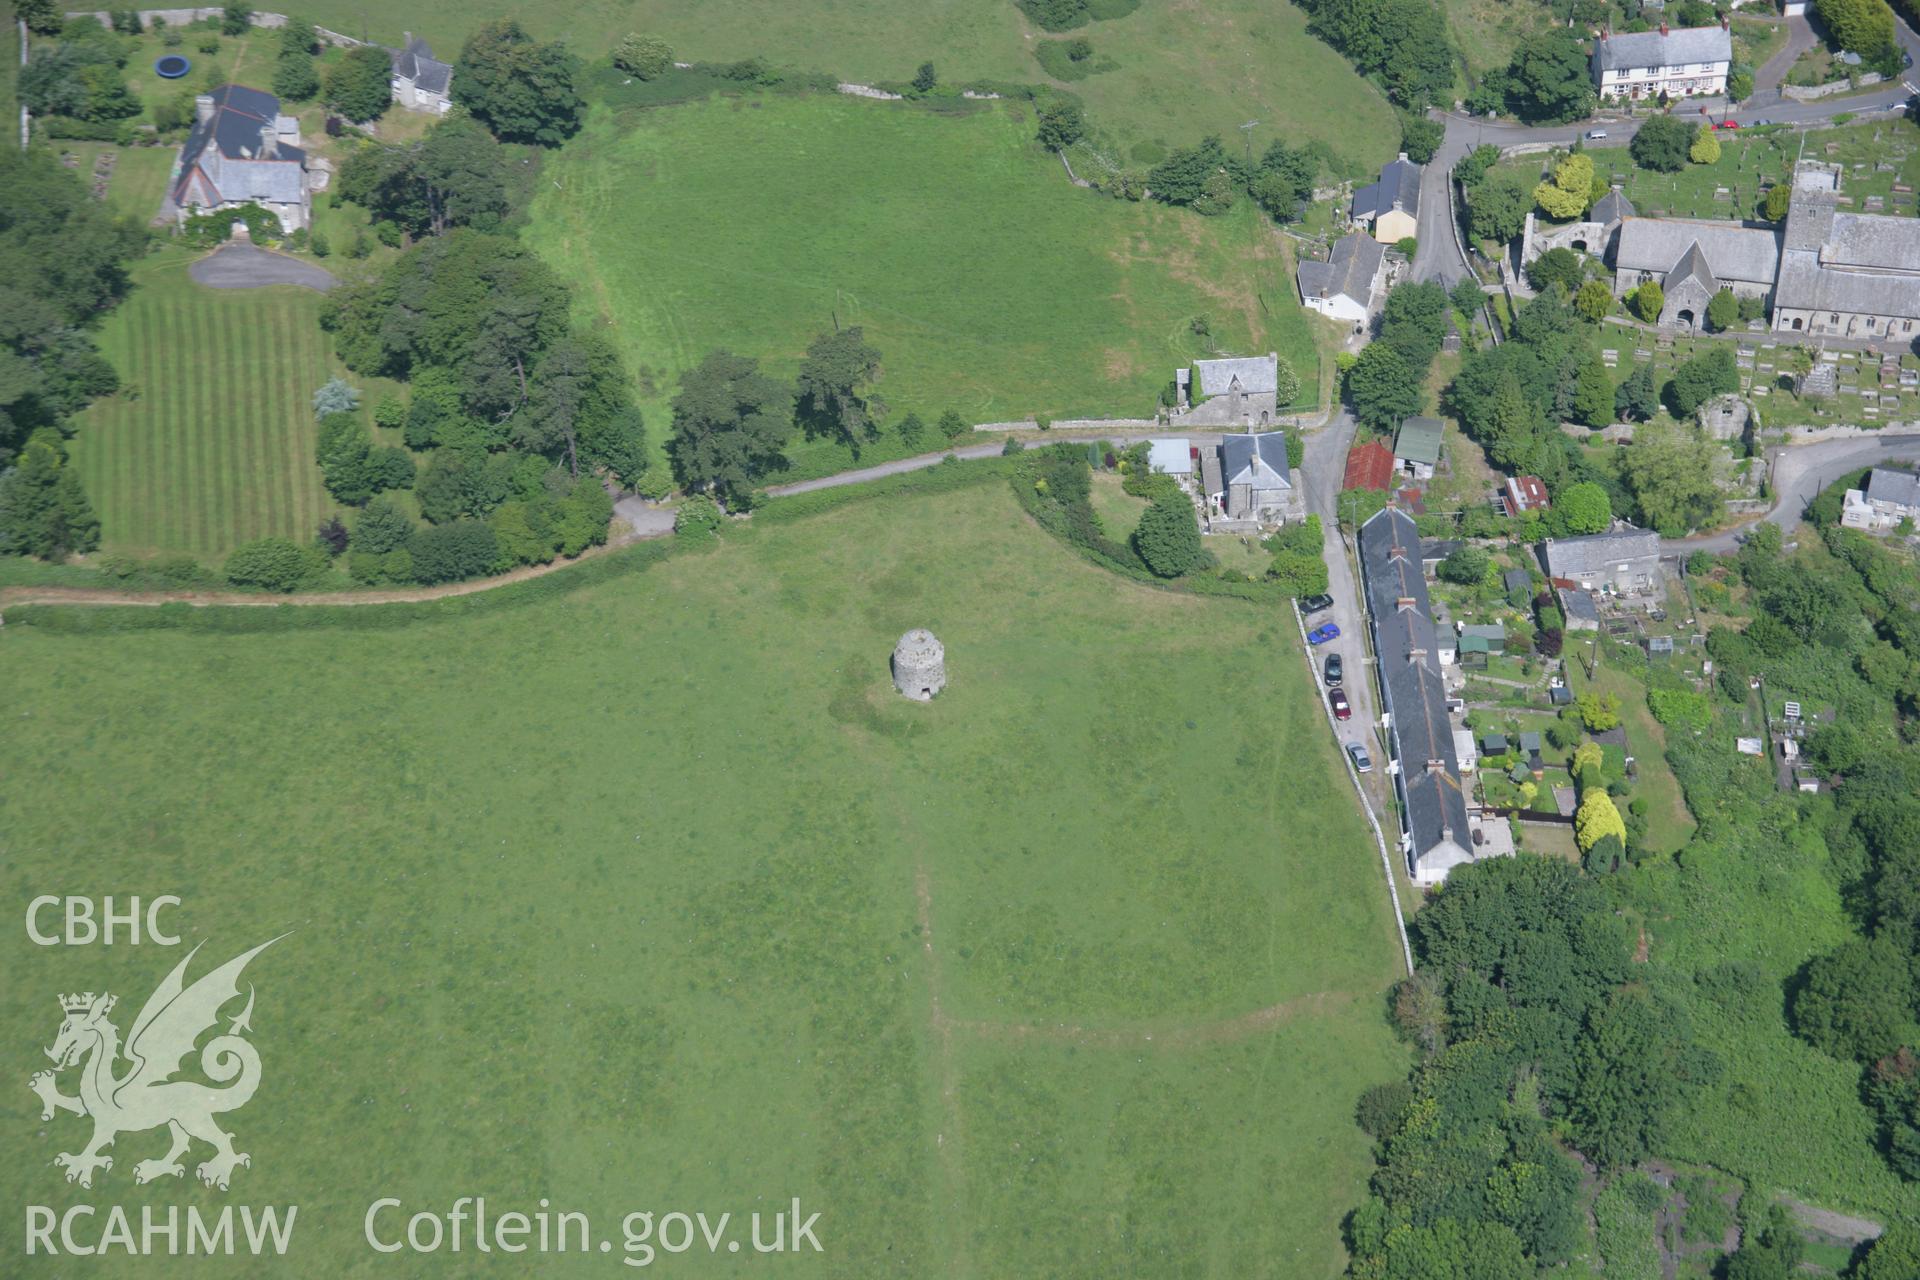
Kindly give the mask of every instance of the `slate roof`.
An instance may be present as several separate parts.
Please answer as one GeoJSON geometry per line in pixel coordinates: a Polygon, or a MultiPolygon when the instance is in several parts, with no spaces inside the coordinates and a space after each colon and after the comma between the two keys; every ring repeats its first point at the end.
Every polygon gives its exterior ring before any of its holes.
{"type": "Polygon", "coordinates": [[[1394,451],[1396,457],[1425,465],[1438,465],[1444,424],[1437,418],[1415,416],[1404,421],[1396,438],[1394,451]]]}
{"type": "Polygon", "coordinates": [[[1426,583],[1420,565],[1420,539],[1413,518],[1391,507],[1373,515],[1361,528],[1359,541],[1375,645],[1404,802],[1404,815],[1414,862],[1436,870],[1470,860],[1470,825],[1447,710],[1426,583]]]}
{"type": "Polygon", "coordinates": [[[1671,295],[1680,285],[1690,279],[1696,280],[1709,295],[1717,292],[1720,287],[1709,266],[1697,240],[1690,245],[1679,261],[1664,279],[1664,290],[1671,295]]]}
{"type": "Polygon", "coordinates": [[[1285,436],[1281,431],[1223,436],[1220,443],[1223,477],[1225,486],[1250,485],[1257,490],[1291,486],[1285,436]]]}
{"type": "Polygon", "coordinates": [[[175,202],[217,205],[225,202],[254,200],[276,203],[300,203],[304,190],[304,149],[277,140],[292,129],[290,118],[282,118],[275,95],[232,83],[212,90],[213,112],[206,120],[197,120],[182,149],[174,192],[175,202]],[[271,133],[273,157],[262,160],[263,131],[271,133]]]}
{"type": "Polygon", "coordinates": [[[1920,219],[1839,212],[1830,192],[1795,186],[1775,293],[1775,306],[1833,313],[1851,312],[1882,316],[1920,317],[1920,219]]]}
{"type": "Polygon", "coordinates": [[[1274,394],[1277,390],[1277,353],[1264,356],[1195,361],[1193,367],[1200,395],[1210,397],[1229,393],[1234,378],[1239,378],[1241,391],[1248,394],[1274,394]]]}
{"type": "Polygon", "coordinates": [[[1409,161],[1403,152],[1397,159],[1383,166],[1379,181],[1356,190],[1351,209],[1356,220],[1375,217],[1397,208],[1406,213],[1417,216],[1419,204],[1422,167],[1409,161]]]}
{"type": "Polygon", "coordinates": [[[452,68],[450,64],[437,60],[427,42],[409,34],[403,49],[390,50],[393,74],[397,77],[410,79],[420,91],[444,96],[449,91],[452,68]]]}
{"type": "Polygon", "coordinates": [[[1297,278],[1303,299],[1345,297],[1362,306],[1367,305],[1387,247],[1361,232],[1354,232],[1335,241],[1325,262],[1309,260],[1299,263],[1297,278]]]}
{"type": "Polygon", "coordinates": [[[1599,617],[1593,595],[1588,591],[1576,588],[1563,588],[1558,592],[1563,614],[1569,622],[1579,621],[1598,625],[1599,617]]]}
{"type": "Polygon", "coordinates": [[[1562,539],[1547,539],[1544,544],[1544,554],[1547,571],[1551,577],[1577,577],[1595,573],[1610,574],[1616,565],[1638,559],[1659,557],[1660,539],[1657,533],[1631,528],[1622,531],[1562,539]]]}
{"type": "Polygon", "coordinates": [[[1689,64],[1732,62],[1731,33],[1717,25],[1708,27],[1673,29],[1664,34],[1657,30],[1635,33],[1612,34],[1596,43],[1592,62],[1601,70],[1674,67],[1689,64]]]}
{"type": "Polygon", "coordinates": [[[1532,582],[1530,574],[1524,569],[1508,569],[1503,574],[1503,587],[1507,592],[1524,591],[1530,591],[1532,582]]]}
{"type": "Polygon", "coordinates": [[[1782,238],[1778,229],[1747,228],[1734,223],[1703,220],[1628,216],[1622,220],[1615,255],[1617,268],[1666,274],[1675,270],[1696,246],[1713,276],[1723,282],[1732,280],[1771,285],[1779,269],[1782,238]]]}
{"type": "Polygon", "coordinates": [[[1863,489],[1870,500],[1920,508],[1920,474],[1880,467],[1875,467],[1871,471],[1863,489]]]}
{"type": "Polygon", "coordinates": [[[1608,225],[1636,215],[1636,209],[1618,188],[1612,188],[1593,205],[1588,218],[1594,222],[1608,225]]]}

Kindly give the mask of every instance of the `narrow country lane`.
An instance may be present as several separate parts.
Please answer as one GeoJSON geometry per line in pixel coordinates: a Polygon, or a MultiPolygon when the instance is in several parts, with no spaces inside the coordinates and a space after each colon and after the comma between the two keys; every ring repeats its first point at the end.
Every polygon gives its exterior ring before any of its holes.
{"type": "MultiPolygon", "coordinates": [[[[1460,238],[1452,192],[1451,171],[1460,160],[1480,145],[1491,144],[1503,148],[1531,144],[1568,145],[1591,129],[1605,129],[1609,146],[1627,144],[1647,117],[1630,118],[1601,113],[1592,118],[1563,125],[1537,127],[1499,119],[1476,118],[1452,112],[1433,111],[1429,116],[1445,124],[1445,140],[1423,173],[1417,250],[1412,276],[1417,281],[1437,280],[1449,283],[1469,274],[1460,238]]],[[[1722,98],[1690,100],[1675,107],[1677,115],[1705,108],[1717,119],[1730,117],[1747,126],[1761,119],[1800,128],[1820,127],[1842,113],[1858,117],[1901,110],[1915,91],[1907,83],[1916,73],[1913,66],[1875,92],[1798,103],[1780,96],[1776,89],[1731,107],[1722,98]]],[[[1896,14],[1894,34],[1903,51],[1920,64],[1920,35],[1896,14]]],[[[1790,40],[1797,35],[1789,23],[1790,40]]]]}

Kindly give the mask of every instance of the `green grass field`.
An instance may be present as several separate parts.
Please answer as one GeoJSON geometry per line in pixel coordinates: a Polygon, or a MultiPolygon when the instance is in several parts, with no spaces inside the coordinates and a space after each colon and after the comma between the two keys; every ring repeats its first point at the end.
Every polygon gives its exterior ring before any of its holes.
{"type": "Polygon", "coordinates": [[[814,94],[725,99],[638,113],[624,124],[599,111],[585,133],[549,162],[526,237],[574,286],[584,312],[608,324],[662,423],[678,376],[716,346],[759,357],[780,376],[792,374],[810,338],[834,325],[863,325],[885,359],[881,395],[898,413],[912,408],[930,420],[950,406],[977,422],[1030,416],[1150,416],[1176,365],[1210,351],[1282,351],[1309,385],[1317,368],[1313,334],[1295,299],[1287,250],[1247,204],[1213,221],[1170,208],[1117,202],[1069,185],[1056,162],[1031,145],[1031,117],[1010,105],[957,118],[885,103],[814,94]],[[1197,338],[1190,321],[1208,316],[1212,336],[1197,338]]]}
{"type": "MultiPolygon", "coordinates": [[[[816,0],[779,6],[756,0],[708,0],[694,7],[665,0],[593,0],[552,10],[500,0],[415,0],[376,11],[355,0],[314,0],[302,13],[333,29],[396,45],[404,27],[424,36],[450,61],[469,32],[485,21],[513,15],[540,38],[566,37],[585,55],[598,57],[630,31],[653,32],[669,40],[682,60],[727,61],[759,56],[779,65],[865,82],[909,79],[921,62],[931,59],[946,80],[993,79],[1033,83],[1046,80],[1032,50],[1048,34],[1032,26],[1010,0],[928,0],[910,5],[884,0],[816,0]]],[[[1249,119],[1261,122],[1252,139],[1257,149],[1276,139],[1328,141],[1343,156],[1363,167],[1391,158],[1399,132],[1384,98],[1335,53],[1305,32],[1306,16],[1297,6],[1249,0],[1215,0],[1201,7],[1181,0],[1146,0],[1136,13],[1075,31],[1119,67],[1073,84],[1097,123],[1128,145],[1147,140],[1183,146],[1211,132],[1230,138],[1249,119]]]]}
{"type": "Polygon", "coordinates": [[[101,326],[100,345],[121,375],[123,393],[94,403],[81,416],[71,450],[103,524],[103,549],[126,553],[189,553],[212,561],[247,539],[274,534],[305,540],[335,506],[325,491],[313,454],[317,428],[309,405],[313,391],[339,368],[318,322],[321,295],[289,285],[235,292],[202,288],[186,276],[194,252],[170,247],[136,265],[132,295],[101,326]]]}
{"type": "MultiPolygon", "coordinates": [[[[249,971],[266,1082],[252,1105],[226,1118],[252,1156],[229,1199],[301,1206],[291,1265],[312,1276],[387,1273],[361,1240],[361,1215],[382,1194],[422,1209],[484,1192],[497,1213],[548,1196],[611,1235],[626,1210],[818,1208],[823,1249],[782,1274],[1331,1277],[1343,1267],[1338,1221],[1359,1200],[1372,1162],[1351,1110],[1364,1087],[1401,1076],[1407,1060],[1383,1018],[1398,953],[1371,843],[1344,785],[1287,624],[1271,610],[1144,589],[1104,575],[1034,528],[998,482],[940,495],[873,500],[792,524],[731,532],[723,545],[546,602],[395,630],[315,630],[256,637],[174,632],[80,639],[12,625],[0,637],[0,676],[10,687],[0,874],[18,901],[38,892],[179,893],[179,930],[214,962],[291,928],[249,971]],[[930,706],[904,703],[887,681],[892,640],[921,623],[945,641],[950,687],[930,706]],[[1220,698],[1252,662],[1263,671],[1254,697],[1220,698]]],[[[23,1074],[57,1027],[56,991],[113,989],[127,1018],[180,953],[151,947],[42,950],[14,928],[1,945],[0,1017],[23,1073],[0,1107],[11,1151],[0,1185],[10,1203],[219,1201],[215,1192],[130,1182],[154,1135],[127,1136],[91,1193],[67,1186],[44,1160],[75,1139],[73,1125],[42,1126],[23,1074]]],[[[475,1274],[473,1254],[404,1261],[408,1275],[475,1274]]],[[[544,1259],[538,1274],[618,1274],[616,1259],[544,1259]]],[[[245,1266],[179,1262],[197,1275],[251,1274],[245,1266]]],[[[175,1274],[146,1259],[101,1274],[175,1274]]],[[[690,1253],[676,1271],[735,1272],[690,1253]]],[[[18,1257],[18,1213],[0,1243],[18,1257]]]]}

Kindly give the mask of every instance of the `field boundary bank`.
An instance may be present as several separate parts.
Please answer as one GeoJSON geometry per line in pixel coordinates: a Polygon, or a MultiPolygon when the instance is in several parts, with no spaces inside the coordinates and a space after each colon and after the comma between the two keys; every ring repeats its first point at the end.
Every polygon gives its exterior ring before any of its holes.
{"type": "MultiPolygon", "coordinates": [[[[397,625],[501,607],[513,607],[549,596],[557,596],[648,567],[662,559],[711,546],[660,536],[608,544],[570,560],[517,570],[511,575],[413,590],[280,596],[192,590],[123,593],[107,587],[20,586],[0,588],[0,622],[76,632],[174,628],[241,631],[293,629],[326,623],[373,626],[397,625]],[[79,621],[87,615],[110,615],[112,624],[79,621]]],[[[885,477],[775,499],[751,518],[752,523],[778,524],[830,511],[844,504],[909,493],[947,491],[985,483],[1009,474],[998,458],[981,458],[947,467],[940,461],[885,477]]]]}
{"type": "MultiPolygon", "coordinates": [[[[205,589],[120,590],[106,586],[0,586],[0,610],[13,610],[21,623],[45,625],[48,617],[40,610],[152,610],[172,606],[203,612],[227,609],[273,612],[280,609],[374,612],[376,606],[429,608],[466,600],[471,610],[485,597],[532,596],[560,593],[626,570],[622,560],[652,547],[644,563],[670,555],[679,544],[669,537],[659,535],[614,541],[574,558],[514,570],[509,574],[441,586],[359,592],[298,593],[283,596],[205,589]],[[530,591],[531,583],[566,578],[566,586],[530,591]]],[[[830,510],[842,504],[913,491],[942,491],[1010,474],[999,448],[972,445],[964,449],[923,455],[795,484],[785,493],[775,486],[767,503],[746,518],[753,524],[776,524],[830,510]]],[[[1023,449],[1122,442],[1127,436],[1107,435],[1022,441],[1023,449]]],[[[1187,590],[1190,595],[1247,599],[1246,593],[1187,590]]],[[[1163,590],[1183,591],[1166,583],[1142,582],[1163,590]]],[[[179,625],[153,622],[141,626],[179,625]]]]}

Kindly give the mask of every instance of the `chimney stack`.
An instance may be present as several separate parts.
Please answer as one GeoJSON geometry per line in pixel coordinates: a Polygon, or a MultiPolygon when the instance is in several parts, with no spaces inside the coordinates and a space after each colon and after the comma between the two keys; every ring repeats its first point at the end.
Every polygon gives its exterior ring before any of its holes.
{"type": "Polygon", "coordinates": [[[198,94],[195,99],[196,120],[203,123],[210,120],[214,114],[214,100],[210,94],[198,94]]]}
{"type": "Polygon", "coordinates": [[[1667,23],[1663,20],[1659,27],[1660,34],[1663,38],[1669,36],[1669,29],[1667,23]]]}
{"type": "Polygon", "coordinates": [[[1720,26],[1723,31],[1730,30],[1730,21],[1728,16],[1723,13],[1720,18],[1720,26]]]}
{"type": "Polygon", "coordinates": [[[275,124],[271,121],[262,125],[260,131],[260,146],[258,158],[264,160],[274,160],[277,155],[277,136],[275,124]]]}

